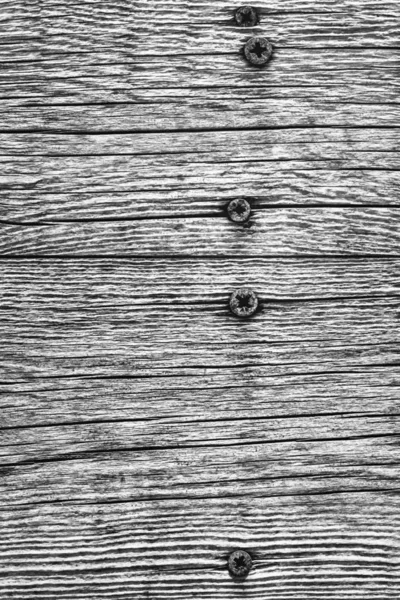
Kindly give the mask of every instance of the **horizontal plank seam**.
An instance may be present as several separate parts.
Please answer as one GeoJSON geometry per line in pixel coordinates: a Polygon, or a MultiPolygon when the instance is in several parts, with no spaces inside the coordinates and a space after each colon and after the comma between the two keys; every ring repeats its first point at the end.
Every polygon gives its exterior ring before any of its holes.
{"type": "MultiPolygon", "coordinates": [[[[104,136],[126,134],[141,134],[184,133],[203,133],[249,131],[276,131],[291,130],[350,129],[364,130],[377,129],[388,129],[395,130],[400,129],[400,125],[381,125],[370,123],[367,125],[343,125],[337,122],[336,124],[298,125],[294,124],[282,126],[278,125],[271,125],[260,128],[260,126],[241,126],[233,129],[230,126],[222,127],[176,128],[132,129],[127,128],[114,130],[78,129],[63,130],[57,127],[51,128],[18,128],[0,129],[0,135],[19,134],[32,134],[36,135],[40,134],[47,135],[51,134],[65,137],[73,135],[89,135],[104,136]]],[[[106,106],[106,104],[101,105],[106,106]]]]}

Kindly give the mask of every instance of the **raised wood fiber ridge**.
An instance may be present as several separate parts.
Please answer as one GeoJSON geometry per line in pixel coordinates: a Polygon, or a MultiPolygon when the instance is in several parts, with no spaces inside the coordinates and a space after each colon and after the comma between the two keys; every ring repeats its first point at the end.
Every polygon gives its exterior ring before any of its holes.
{"type": "Polygon", "coordinates": [[[237,5],[218,0],[81,0],[0,0],[0,331],[1,349],[0,406],[0,598],[16,600],[395,600],[400,597],[399,393],[400,379],[400,243],[399,112],[400,6],[393,0],[274,0],[257,2],[261,22],[253,29],[236,27],[233,17],[237,5]],[[240,50],[252,34],[268,37],[275,47],[272,61],[261,70],[246,63],[240,50]],[[261,309],[249,320],[239,320],[228,311],[231,292],[247,286],[258,293],[261,309]],[[227,567],[228,554],[241,548],[251,554],[253,565],[247,580],[231,579],[227,567]],[[244,225],[227,220],[226,203],[241,196],[253,205],[250,220],[244,225]]]}

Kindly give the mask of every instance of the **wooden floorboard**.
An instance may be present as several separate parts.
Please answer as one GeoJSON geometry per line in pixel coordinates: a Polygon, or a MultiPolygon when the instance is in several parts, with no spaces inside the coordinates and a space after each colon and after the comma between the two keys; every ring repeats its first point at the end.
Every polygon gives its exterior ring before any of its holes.
{"type": "Polygon", "coordinates": [[[277,256],[366,255],[370,256],[398,255],[400,239],[399,209],[379,208],[357,209],[330,208],[325,210],[315,208],[274,208],[254,212],[246,228],[239,228],[222,214],[215,217],[187,217],[176,219],[171,218],[132,221],[120,220],[114,221],[35,224],[31,225],[3,224],[0,242],[0,255],[49,256],[85,256],[89,255],[146,256],[259,256],[277,256]]]}
{"type": "Polygon", "coordinates": [[[106,0],[0,0],[0,537],[0,598],[16,600],[395,600],[400,597],[400,415],[398,395],[400,383],[400,212],[399,112],[400,6],[393,0],[274,0],[257,3],[261,22],[254,28],[238,27],[234,21],[235,5],[219,0],[106,0]],[[252,34],[266,36],[274,46],[273,59],[261,70],[247,63],[241,49],[252,34]],[[260,309],[248,320],[237,319],[228,308],[231,293],[242,287],[256,291],[260,309]],[[231,552],[242,549],[251,555],[253,565],[247,579],[233,579],[226,565],[231,552]],[[253,210],[246,224],[234,223],[227,218],[227,204],[236,197],[246,198],[253,210]]]}
{"type": "MultiPolygon", "coordinates": [[[[341,598],[393,600],[397,598],[399,544],[393,528],[398,528],[399,505],[398,496],[390,493],[380,494],[361,492],[310,496],[284,496],[267,499],[254,496],[247,498],[203,499],[105,503],[40,504],[2,512],[3,547],[8,557],[8,578],[1,581],[2,593],[19,600],[29,598],[153,598],[157,600],[168,598],[183,600],[189,597],[228,600],[246,595],[259,599],[292,600],[301,596],[308,599],[327,598],[337,600],[341,598]],[[225,564],[228,552],[243,546],[253,553],[255,565],[250,582],[239,583],[227,577],[225,564]],[[10,526],[16,533],[9,539],[10,526]],[[26,551],[31,559],[27,565],[26,551]]],[[[94,490],[118,486],[124,474],[117,471],[108,474],[100,468],[94,490]]],[[[78,477],[82,468],[77,468],[72,477],[78,477]]]]}

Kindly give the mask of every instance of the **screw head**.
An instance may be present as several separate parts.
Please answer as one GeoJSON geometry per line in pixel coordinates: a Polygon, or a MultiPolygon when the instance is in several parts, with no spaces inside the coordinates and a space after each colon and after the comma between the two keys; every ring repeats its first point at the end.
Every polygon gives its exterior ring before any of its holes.
{"type": "Polygon", "coordinates": [[[235,18],[236,24],[240,27],[253,27],[257,25],[259,21],[259,17],[258,13],[256,9],[250,6],[243,6],[236,10],[235,14],[235,18]]]}
{"type": "Polygon", "coordinates": [[[251,206],[247,200],[243,198],[238,198],[230,201],[227,207],[227,212],[229,217],[231,221],[238,223],[242,223],[248,220],[250,216],[251,212],[251,206]]]}
{"type": "Polygon", "coordinates": [[[259,37],[251,37],[247,42],[244,47],[244,54],[247,60],[252,64],[260,67],[266,64],[271,59],[273,52],[273,47],[271,43],[265,38],[259,37]]]}
{"type": "Polygon", "coordinates": [[[252,560],[250,555],[246,551],[242,550],[238,550],[231,553],[228,559],[228,567],[229,571],[233,577],[240,578],[246,578],[252,566],[252,560]]]}
{"type": "Polygon", "coordinates": [[[229,303],[230,309],[232,313],[238,317],[243,318],[247,318],[251,316],[256,312],[259,303],[258,298],[254,291],[248,288],[242,288],[234,291],[231,295],[229,303]]]}

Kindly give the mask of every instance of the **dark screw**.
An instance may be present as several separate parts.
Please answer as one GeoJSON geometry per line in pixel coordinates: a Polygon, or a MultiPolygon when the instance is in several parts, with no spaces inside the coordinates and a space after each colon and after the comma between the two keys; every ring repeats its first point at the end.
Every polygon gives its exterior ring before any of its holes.
{"type": "Polygon", "coordinates": [[[244,54],[247,60],[252,64],[258,66],[262,66],[266,64],[272,57],[273,49],[272,45],[267,39],[260,37],[253,37],[248,40],[244,47],[244,54]]]}
{"type": "Polygon", "coordinates": [[[241,27],[253,27],[257,25],[259,21],[259,17],[258,13],[256,9],[250,6],[244,6],[235,11],[235,20],[237,25],[241,27]]]}
{"type": "Polygon", "coordinates": [[[246,578],[252,566],[252,561],[251,557],[247,552],[242,550],[238,550],[231,553],[228,559],[228,568],[232,576],[238,578],[246,578]]]}
{"type": "Polygon", "coordinates": [[[227,207],[227,212],[230,219],[234,222],[241,223],[247,221],[250,216],[251,212],[251,206],[248,201],[243,198],[239,198],[231,200],[227,207]]]}
{"type": "Polygon", "coordinates": [[[242,288],[234,291],[231,295],[229,305],[232,313],[241,318],[247,318],[253,315],[256,311],[258,307],[258,298],[256,294],[250,289],[246,288],[242,288]]]}

